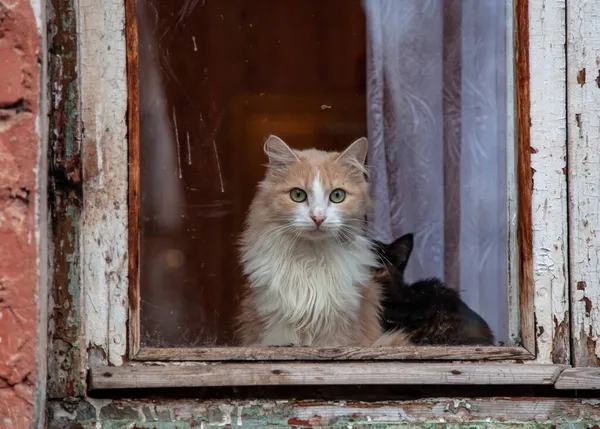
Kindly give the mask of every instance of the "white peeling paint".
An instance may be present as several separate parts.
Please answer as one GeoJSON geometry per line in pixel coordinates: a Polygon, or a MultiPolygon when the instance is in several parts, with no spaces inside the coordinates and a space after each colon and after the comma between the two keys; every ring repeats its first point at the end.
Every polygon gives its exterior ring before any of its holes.
{"type": "Polygon", "coordinates": [[[218,407],[220,411],[221,417],[222,418],[220,422],[210,422],[211,424],[215,424],[218,426],[230,426],[232,423],[232,413],[235,407],[233,405],[227,404],[219,404],[218,407]]]}
{"type": "Polygon", "coordinates": [[[114,365],[121,365],[126,351],[126,327],[128,303],[127,203],[128,175],[126,114],[127,107],[126,49],[124,33],[125,23],[124,3],[120,0],[80,0],[78,10],[78,31],[80,35],[80,54],[82,117],[84,133],[82,151],[84,170],[84,196],[82,239],[83,283],[85,300],[86,328],[86,345],[100,347],[106,352],[108,362],[114,365]]]}
{"type": "Polygon", "coordinates": [[[538,350],[537,363],[552,363],[552,344],[555,328],[554,318],[561,324],[568,309],[567,267],[567,199],[566,176],[563,172],[566,162],[566,112],[565,77],[566,63],[564,46],[565,38],[565,1],[530,0],[529,4],[531,124],[531,166],[534,171],[532,205],[533,235],[534,303],[537,323],[536,332],[538,350]]]}
{"type": "Polygon", "coordinates": [[[568,42],[567,53],[569,66],[567,72],[568,98],[569,197],[570,223],[569,229],[570,251],[570,285],[572,301],[571,329],[573,340],[574,362],[577,367],[595,365],[600,356],[600,88],[600,2],[596,0],[569,0],[567,14],[568,42]],[[588,338],[595,342],[595,346],[588,348],[588,338]]]}
{"type": "Polygon", "coordinates": [[[45,12],[46,4],[45,0],[28,0],[31,6],[33,11],[36,23],[37,30],[39,35],[45,35],[45,20],[46,14],[45,12]]]}

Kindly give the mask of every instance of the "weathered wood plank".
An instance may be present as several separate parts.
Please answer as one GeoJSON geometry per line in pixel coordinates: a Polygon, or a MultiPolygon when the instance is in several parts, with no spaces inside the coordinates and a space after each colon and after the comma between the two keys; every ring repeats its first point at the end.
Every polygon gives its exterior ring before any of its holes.
{"type": "Polygon", "coordinates": [[[575,366],[600,366],[600,169],[600,19],[600,3],[596,0],[570,0],[567,4],[568,41],[567,45],[568,65],[567,75],[568,95],[568,151],[569,213],[571,324],[573,362],[575,366]]]}
{"type": "MultiPolygon", "coordinates": [[[[519,134],[530,126],[531,182],[522,185],[533,187],[531,211],[533,218],[532,254],[535,313],[535,334],[537,341],[537,361],[541,363],[568,363],[570,358],[568,334],[569,330],[569,316],[567,265],[567,225],[566,140],[566,86],[565,82],[566,58],[564,45],[566,39],[565,16],[565,1],[528,0],[530,116],[519,119],[519,134]]],[[[522,13],[517,9],[517,22],[522,13]]]]}
{"type": "Polygon", "coordinates": [[[358,428],[374,427],[429,428],[536,428],[563,427],[592,428],[600,419],[600,409],[597,402],[589,399],[553,398],[478,398],[449,397],[445,398],[377,402],[339,401],[211,400],[178,399],[145,401],[135,400],[86,399],[77,401],[53,401],[49,403],[49,429],[63,429],[69,427],[99,427],[100,420],[103,427],[242,427],[250,429],[315,427],[358,428]]]}
{"type": "Polygon", "coordinates": [[[555,384],[555,388],[560,389],[576,389],[583,390],[581,389],[600,390],[600,368],[594,367],[588,368],[569,368],[564,370],[560,375],[555,384]]]}
{"type": "Polygon", "coordinates": [[[109,0],[83,0],[78,3],[80,46],[81,116],[84,130],[82,147],[84,204],[83,211],[83,225],[81,235],[83,254],[82,272],[85,295],[85,313],[86,341],[89,349],[95,352],[90,355],[90,359],[97,359],[116,365],[120,365],[126,352],[127,338],[126,324],[128,309],[128,263],[127,240],[128,209],[127,200],[128,157],[126,116],[127,108],[127,93],[125,27],[125,15],[123,2],[109,0]]]}
{"type": "Polygon", "coordinates": [[[136,0],[125,0],[127,56],[128,102],[128,160],[129,164],[128,177],[128,204],[129,216],[128,221],[129,281],[128,286],[129,308],[128,343],[128,354],[131,358],[139,352],[140,340],[140,310],[139,265],[140,243],[139,218],[140,206],[140,163],[139,140],[139,88],[138,65],[138,32],[136,14],[136,0]]]}
{"type": "Polygon", "coordinates": [[[307,361],[322,360],[451,360],[500,360],[511,359],[524,360],[534,358],[527,350],[521,347],[486,347],[464,346],[453,347],[443,346],[420,346],[416,347],[380,347],[376,348],[362,347],[319,348],[301,347],[259,348],[226,347],[198,348],[144,348],[135,356],[135,360],[146,361],[257,361],[262,360],[285,361],[303,360],[307,361]]]}
{"type": "Polygon", "coordinates": [[[529,31],[528,0],[515,0],[514,11],[514,43],[516,128],[517,162],[517,206],[518,210],[517,237],[519,253],[519,313],[520,339],[523,346],[533,354],[535,354],[534,313],[533,257],[532,203],[532,179],[530,139],[530,81],[529,58],[529,31]]]}
{"type": "Polygon", "coordinates": [[[565,365],[480,364],[363,362],[349,363],[289,363],[209,363],[165,364],[147,363],[128,364],[118,367],[93,367],[90,371],[90,389],[163,388],[176,387],[277,385],[348,385],[369,384],[468,385],[553,385],[565,365]]]}
{"type": "Polygon", "coordinates": [[[85,390],[85,350],[82,320],[83,295],[81,290],[80,261],[80,224],[82,207],[81,136],[79,109],[80,95],[78,82],[79,68],[76,4],[75,0],[53,0],[48,3],[48,74],[52,84],[48,86],[51,110],[49,117],[48,178],[48,203],[50,219],[50,234],[52,245],[49,251],[50,267],[50,290],[48,314],[49,318],[48,397],[52,398],[82,395],[85,390]]]}

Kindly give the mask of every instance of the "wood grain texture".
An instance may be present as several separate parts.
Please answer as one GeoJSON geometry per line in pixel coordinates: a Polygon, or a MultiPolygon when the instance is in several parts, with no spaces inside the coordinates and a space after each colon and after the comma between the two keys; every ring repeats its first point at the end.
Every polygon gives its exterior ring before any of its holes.
{"type": "Polygon", "coordinates": [[[568,137],[569,231],[569,250],[571,317],[572,355],[574,366],[600,366],[600,150],[600,20],[600,2],[593,0],[572,0],[567,3],[567,48],[568,64],[567,75],[568,103],[567,107],[568,137]]]}
{"type": "Polygon", "coordinates": [[[139,305],[140,299],[139,276],[139,257],[140,235],[139,229],[140,197],[139,122],[139,90],[138,67],[138,35],[136,15],[136,0],[125,0],[126,37],[127,47],[128,108],[128,159],[129,163],[128,174],[128,204],[129,216],[128,220],[129,282],[129,313],[128,336],[128,354],[131,358],[138,353],[140,345],[140,320],[139,305]]]}
{"type": "Polygon", "coordinates": [[[447,286],[460,291],[460,262],[461,208],[461,168],[457,168],[457,160],[461,157],[463,132],[461,119],[457,119],[455,112],[462,108],[462,67],[461,36],[462,2],[458,0],[448,0],[443,2],[443,95],[442,103],[443,115],[443,141],[444,223],[443,227],[444,247],[444,281],[447,286]]]}
{"type": "Polygon", "coordinates": [[[120,365],[125,358],[127,342],[128,294],[128,256],[127,241],[128,219],[127,184],[128,159],[127,144],[127,93],[125,19],[124,3],[107,0],[82,0],[77,3],[80,64],[81,116],[83,133],[82,148],[83,178],[83,219],[81,232],[83,288],[84,292],[86,343],[91,361],[120,365]]]}
{"type": "Polygon", "coordinates": [[[71,0],[53,0],[48,3],[48,27],[56,30],[48,33],[48,69],[49,79],[52,84],[48,86],[51,109],[49,117],[48,180],[48,205],[50,218],[49,231],[53,245],[49,250],[51,273],[50,277],[49,344],[47,394],[49,398],[79,396],[85,393],[85,350],[83,314],[83,298],[81,282],[81,248],[80,243],[81,213],[83,204],[81,154],[80,89],[78,84],[79,74],[79,43],[77,30],[79,23],[76,8],[77,1],[71,0]]]}
{"type": "Polygon", "coordinates": [[[570,389],[585,390],[600,390],[600,368],[595,367],[589,368],[581,367],[583,368],[568,368],[563,371],[558,378],[555,384],[556,389],[566,390],[570,389]]]}
{"type": "Polygon", "coordinates": [[[519,250],[519,288],[521,340],[524,347],[532,353],[535,353],[533,282],[532,247],[533,238],[532,221],[532,176],[530,154],[530,94],[529,81],[530,77],[529,68],[529,37],[528,0],[515,0],[515,35],[514,39],[516,92],[515,96],[517,131],[517,148],[518,220],[517,235],[519,250]]]}
{"type": "Polygon", "coordinates": [[[90,374],[90,389],[163,388],[174,387],[227,386],[279,385],[358,385],[362,384],[381,385],[389,384],[400,385],[406,384],[429,385],[447,384],[458,385],[553,385],[565,366],[558,365],[488,364],[412,363],[370,362],[346,363],[328,363],[198,363],[158,365],[154,363],[141,364],[137,363],[116,367],[92,367],[90,374]]]}
{"type": "Polygon", "coordinates": [[[522,176],[519,187],[520,192],[532,192],[531,201],[524,195],[519,200],[521,217],[519,221],[528,222],[524,213],[529,213],[532,218],[531,228],[527,227],[522,234],[523,253],[522,278],[525,283],[522,288],[528,309],[530,298],[534,301],[535,319],[531,311],[521,315],[528,350],[534,344],[538,363],[570,363],[569,338],[567,255],[567,187],[565,171],[566,161],[566,95],[565,72],[566,67],[565,44],[565,1],[555,2],[547,0],[520,1],[516,3],[516,14],[518,46],[517,53],[521,57],[516,64],[518,86],[524,88],[517,90],[519,155],[524,161],[520,168],[522,176]],[[530,166],[527,165],[526,157],[530,157],[530,166]],[[527,286],[533,280],[533,289],[527,286]],[[529,89],[525,89],[529,80],[529,89]]]}
{"type": "MultiPolygon", "coordinates": [[[[138,258],[139,242],[136,229],[132,227],[139,217],[136,213],[139,198],[135,198],[134,189],[139,196],[139,148],[135,142],[138,137],[137,122],[132,118],[137,108],[137,97],[130,96],[130,157],[129,178],[130,216],[129,245],[131,261],[129,266],[130,284],[130,356],[143,360],[248,360],[269,359],[280,360],[325,359],[359,359],[363,358],[388,359],[530,359],[536,351],[536,335],[541,336],[543,343],[541,361],[560,363],[568,362],[568,339],[564,329],[568,324],[565,311],[564,291],[556,284],[549,293],[544,286],[561,271],[560,262],[564,264],[566,248],[561,239],[552,238],[553,260],[560,264],[544,270],[538,267],[534,274],[534,258],[544,263],[546,253],[543,247],[534,254],[534,239],[541,236],[540,243],[544,244],[550,239],[546,234],[533,230],[545,225],[555,225],[558,230],[564,225],[565,216],[561,208],[556,206],[556,202],[566,195],[563,191],[563,183],[550,183],[544,177],[538,189],[534,185],[531,156],[539,151],[531,146],[531,131],[540,132],[541,125],[534,126],[531,109],[530,71],[534,70],[536,85],[543,77],[538,64],[530,64],[530,41],[529,22],[530,10],[541,7],[537,2],[530,7],[528,0],[515,0],[515,60],[518,174],[519,191],[518,196],[519,290],[521,338],[525,350],[519,347],[503,348],[486,348],[486,351],[444,348],[416,351],[354,351],[350,352],[302,351],[297,357],[295,349],[286,352],[263,350],[242,353],[238,350],[221,348],[201,349],[149,349],[139,350],[139,313],[137,305],[139,298],[138,258]],[[544,198],[545,193],[551,193],[555,201],[555,206],[540,213],[538,205],[534,208],[532,198],[535,193],[537,200],[544,198]],[[540,292],[534,297],[534,281],[540,279],[540,292]],[[535,312],[540,313],[537,323],[541,327],[536,334],[535,312]]],[[[129,92],[133,94],[137,85],[131,78],[135,57],[132,30],[128,24],[128,62],[130,75],[129,92]]],[[[132,23],[133,6],[130,0],[128,8],[128,23],[132,23]]],[[[542,54],[538,45],[531,45],[538,61],[542,54]]],[[[539,18],[531,14],[535,29],[539,27],[539,18]]],[[[538,168],[538,175],[549,171],[549,167],[538,168]]],[[[544,117],[544,112],[535,111],[535,116],[544,117]]],[[[536,88],[536,95],[544,95],[536,88]]]]}
{"type": "Polygon", "coordinates": [[[416,346],[414,347],[379,347],[375,348],[363,347],[315,348],[306,347],[264,348],[175,348],[144,348],[135,356],[135,360],[148,361],[251,361],[268,360],[279,361],[354,360],[498,360],[514,359],[523,360],[534,358],[527,350],[521,347],[432,346],[416,346]]]}

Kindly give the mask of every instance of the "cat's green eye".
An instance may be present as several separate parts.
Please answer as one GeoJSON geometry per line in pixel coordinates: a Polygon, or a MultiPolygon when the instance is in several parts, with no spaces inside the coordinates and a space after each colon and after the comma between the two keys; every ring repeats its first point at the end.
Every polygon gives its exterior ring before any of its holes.
{"type": "Polygon", "coordinates": [[[343,202],[346,196],[346,194],[344,190],[337,188],[339,189],[336,189],[331,192],[329,197],[330,201],[337,204],[343,202]]]}
{"type": "Polygon", "coordinates": [[[295,188],[290,191],[290,196],[293,201],[297,203],[301,203],[305,201],[307,199],[307,195],[305,191],[299,188],[295,188]]]}

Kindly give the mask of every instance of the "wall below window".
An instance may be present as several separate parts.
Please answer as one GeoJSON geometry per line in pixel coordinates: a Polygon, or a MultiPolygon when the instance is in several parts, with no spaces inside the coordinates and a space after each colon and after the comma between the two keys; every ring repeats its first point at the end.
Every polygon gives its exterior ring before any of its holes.
{"type": "Polygon", "coordinates": [[[179,428],[239,427],[250,428],[306,428],[319,427],[352,428],[388,428],[392,427],[411,428],[542,428],[553,427],[590,428],[600,420],[599,400],[581,399],[484,398],[479,399],[443,398],[426,400],[386,402],[306,401],[282,401],[180,400],[126,400],[92,399],[75,401],[51,402],[49,406],[49,429],[82,428],[99,428],[98,422],[105,428],[124,428],[128,427],[164,429],[179,428]]]}
{"type": "Polygon", "coordinates": [[[38,286],[45,277],[38,270],[38,258],[45,254],[39,242],[45,229],[39,221],[43,214],[44,201],[39,198],[46,172],[37,164],[45,145],[43,138],[44,120],[39,108],[43,93],[40,87],[40,71],[43,66],[40,50],[44,31],[37,26],[43,23],[41,1],[15,0],[10,2],[0,1],[0,428],[25,428],[40,425],[43,410],[45,390],[45,311],[46,306],[45,293],[38,296],[38,286]],[[43,321],[43,330],[38,329],[43,321]]]}

